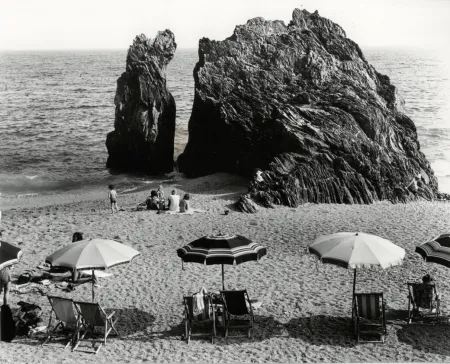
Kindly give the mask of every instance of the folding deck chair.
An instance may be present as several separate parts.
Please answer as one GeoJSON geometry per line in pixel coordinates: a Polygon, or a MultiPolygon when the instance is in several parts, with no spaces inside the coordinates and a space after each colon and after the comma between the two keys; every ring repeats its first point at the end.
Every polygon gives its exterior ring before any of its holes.
{"type": "Polygon", "coordinates": [[[385,311],[385,302],[383,297],[383,293],[355,293],[354,303],[355,327],[358,342],[380,342],[384,343],[387,333],[385,311]],[[374,336],[380,336],[380,340],[363,340],[362,337],[367,335],[374,336]]]}
{"type": "Polygon", "coordinates": [[[225,339],[227,340],[229,336],[228,331],[232,329],[247,329],[247,335],[234,335],[231,337],[242,337],[247,336],[251,339],[251,331],[253,327],[254,319],[252,304],[250,300],[246,289],[242,290],[225,290],[220,292],[221,294],[224,307],[224,312],[225,320],[224,324],[225,328],[225,339]],[[248,319],[236,319],[237,316],[248,316],[248,319]]]}
{"type": "Polygon", "coordinates": [[[54,296],[47,296],[52,307],[48,326],[47,331],[47,335],[41,345],[47,344],[52,338],[58,334],[58,328],[61,331],[58,336],[65,336],[68,340],[65,346],[66,349],[70,343],[74,344],[74,340],[77,329],[77,319],[74,308],[72,299],[54,296]],[[56,324],[54,328],[50,327],[53,319],[53,313],[55,316],[56,324]],[[67,331],[71,331],[68,336],[67,331]]]}
{"type": "Polygon", "coordinates": [[[434,283],[408,283],[408,324],[419,317],[423,322],[429,320],[433,323],[439,323],[440,307],[440,299],[434,283]]]}
{"type": "Polygon", "coordinates": [[[96,342],[100,342],[100,344],[95,351],[96,355],[104,344],[106,347],[106,340],[112,329],[118,337],[119,335],[114,325],[118,321],[115,317],[115,311],[108,314],[106,313],[99,303],[74,301],[75,307],[79,315],[77,332],[75,345],[72,351],[75,351],[78,347],[82,340],[96,342]],[[94,331],[96,327],[100,327],[104,329],[103,339],[98,339],[94,338],[96,335],[94,331]],[[81,326],[86,327],[81,337],[80,336],[80,332],[81,326]],[[90,335],[93,338],[85,339],[86,335],[90,335]]]}
{"type": "Polygon", "coordinates": [[[203,295],[203,309],[194,311],[194,300],[196,299],[195,294],[191,296],[183,296],[185,319],[185,337],[189,345],[191,337],[211,336],[211,343],[214,343],[214,339],[216,335],[215,320],[215,315],[210,297],[207,295],[203,295]],[[201,326],[193,323],[195,322],[202,323],[206,322],[210,320],[212,325],[211,330],[204,332],[200,332],[192,333],[193,326],[201,326]]]}

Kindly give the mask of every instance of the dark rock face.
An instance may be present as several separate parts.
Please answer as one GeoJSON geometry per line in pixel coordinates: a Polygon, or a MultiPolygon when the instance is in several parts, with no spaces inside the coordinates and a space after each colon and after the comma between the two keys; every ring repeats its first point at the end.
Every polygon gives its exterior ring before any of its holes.
{"type": "Polygon", "coordinates": [[[155,39],[151,40],[144,35],[137,36],[128,50],[126,65],[126,70],[117,81],[117,87],[115,99],[115,130],[107,135],[106,145],[109,153],[107,167],[115,169],[155,174],[173,171],[173,160],[176,108],[174,99],[166,86],[166,67],[173,57],[176,49],[175,37],[169,29],[158,33],[155,39]]]}
{"type": "Polygon", "coordinates": [[[261,18],[250,19],[244,26],[237,26],[232,36],[220,42],[202,38],[199,45],[199,60],[194,70],[195,86],[195,98],[189,125],[189,140],[185,150],[178,160],[179,170],[190,176],[198,176],[221,171],[250,175],[256,167],[263,170],[263,182],[251,181],[249,193],[239,201],[242,210],[254,210],[253,206],[241,201],[252,200],[263,206],[275,204],[294,206],[307,202],[348,203],[368,203],[382,199],[395,199],[394,188],[403,188],[420,172],[423,176],[431,193],[437,192],[437,181],[429,164],[420,148],[414,123],[403,111],[403,103],[388,77],[377,72],[366,60],[357,44],[348,39],[340,26],[314,13],[294,9],[292,22],[287,26],[282,21],[266,21],[261,18]]]}

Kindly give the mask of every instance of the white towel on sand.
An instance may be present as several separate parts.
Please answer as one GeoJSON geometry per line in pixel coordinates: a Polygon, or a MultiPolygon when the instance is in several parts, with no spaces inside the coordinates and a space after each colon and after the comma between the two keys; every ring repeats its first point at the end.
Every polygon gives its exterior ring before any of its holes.
{"type": "MultiPolygon", "coordinates": [[[[106,273],[105,271],[99,270],[94,270],[94,275],[95,273],[96,278],[102,278],[107,277],[112,275],[112,273],[106,273]]],[[[80,270],[80,272],[84,275],[91,276],[92,274],[92,270],[80,270]]]]}

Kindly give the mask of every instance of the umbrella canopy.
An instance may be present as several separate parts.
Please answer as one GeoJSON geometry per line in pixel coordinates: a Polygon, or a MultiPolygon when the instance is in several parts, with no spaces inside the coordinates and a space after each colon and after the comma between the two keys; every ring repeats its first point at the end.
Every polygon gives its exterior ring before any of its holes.
{"type": "Polygon", "coordinates": [[[443,265],[450,268],[450,233],[445,233],[436,237],[421,245],[416,247],[415,252],[420,254],[426,262],[432,262],[443,265]]]}
{"type": "Polygon", "coordinates": [[[383,238],[374,235],[358,232],[341,232],[335,234],[320,236],[310,245],[309,249],[310,253],[315,254],[324,263],[334,264],[346,268],[354,268],[353,298],[355,294],[356,282],[356,268],[370,268],[377,267],[386,268],[402,264],[405,254],[404,249],[383,238]]]}
{"type": "Polygon", "coordinates": [[[405,250],[386,239],[374,235],[358,232],[342,232],[318,237],[309,247],[309,251],[319,257],[323,263],[329,263],[348,268],[367,268],[380,267],[384,269],[393,266],[401,264],[405,256],[405,250]]]}
{"type": "MultiPolygon", "coordinates": [[[[83,240],[69,244],[59,249],[50,255],[46,257],[45,262],[57,267],[66,267],[73,270],[90,269],[103,269],[130,262],[141,253],[128,246],[116,241],[103,239],[92,239],[90,240],[83,240]]],[[[94,272],[92,272],[92,298],[94,301],[94,272]]]]}
{"type": "Polygon", "coordinates": [[[90,240],[82,240],[65,246],[59,249],[50,255],[46,257],[45,261],[53,266],[57,266],[80,270],[81,269],[105,269],[113,266],[130,262],[141,253],[128,246],[116,241],[103,239],[92,239],[90,240]]]}
{"type": "Polygon", "coordinates": [[[2,269],[8,266],[18,263],[19,260],[22,255],[22,252],[20,248],[6,242],[0,241],[0,269],[2,269]]]}
{"type": "Polygon", "coordinates": [[[249,261],[255,261],[266,255],[267,251],[264,247],[257,243],[253,242],[247,238],[240,235],[220,234],[202,237],[177,250],[177,255],[181,258],[183,262],[194,262],[209,265],[218,264],[222,264],[222,279],[223,289],[225,289],[224,282],[224,264],[233,265],[237,265],[249,261]]]}

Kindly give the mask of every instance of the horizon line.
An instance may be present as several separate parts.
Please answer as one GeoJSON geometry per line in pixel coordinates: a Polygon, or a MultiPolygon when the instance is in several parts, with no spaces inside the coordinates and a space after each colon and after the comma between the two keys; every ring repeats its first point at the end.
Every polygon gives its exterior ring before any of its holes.
{"type": "MultiPolygon", "coordinates": [[[[122,48],[121,47],[101,48],[93,48],[95,47],[87,48],[27,48],[29,49],[21,48],[12,48],[0,49],[0,53],[5,52],[35,52],[39,51],[44,52],[54,52],[58,51],[62,52],[79,51],[127,51],[130,47],[130,46],[122,48]]],[[[373,44],[371,45],[359,45],[360,48],[396,48],[405,49],[428,50],[432,50],[437,48],[428,46],[408,45],[379,45],[373,44]]],[[[198,47],[181,47],[176,50],[198,50],[198,47]]]]}

